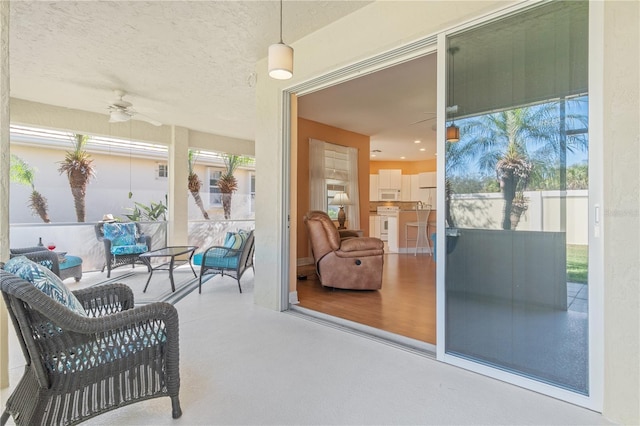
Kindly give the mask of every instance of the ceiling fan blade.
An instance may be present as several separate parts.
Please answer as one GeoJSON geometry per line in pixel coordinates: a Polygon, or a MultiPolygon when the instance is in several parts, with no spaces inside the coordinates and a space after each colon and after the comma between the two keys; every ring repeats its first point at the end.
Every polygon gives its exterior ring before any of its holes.
{"type": "Polygon", "coordinates": [[[432,117],[430,118],[424,119],[413,122],[408,125],[413,125],[432,120],[434,120],[438,117],[432,117]]]}
{"type": "Polygon", "coordinates": [[[143,114],[137,113],[136,112],[135,116],[142,121],[144,121],[151,124],[155,126],[162,126],[162,123],[154,119],[143,114]]]}

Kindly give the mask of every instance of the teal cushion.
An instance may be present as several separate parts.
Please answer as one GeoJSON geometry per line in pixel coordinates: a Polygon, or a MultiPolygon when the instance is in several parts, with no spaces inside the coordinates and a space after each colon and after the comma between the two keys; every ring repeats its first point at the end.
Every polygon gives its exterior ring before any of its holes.
{"type": "Polygon", "coordinates": [[[149,348],[164,344],[166,337],[165,331],[156,325],[147,328],[139,327],[129,329],[125,332],[109,335],[94,341],[86,343],[76,347],[69,351],[54,355],[50,354],[45,360],[50,369],[61,373],[81,371],[123,358],[149,348]]]}
{"type": "Polygon", "coordinates": [[[120,246],[135,245],[137,241],[137,229],[134,222],[129,222],[125,223],[105,223],[103,226],[103,230],[104,238],[111,240],[112,246],[120,246]]]}
{"type": "Polygon", "coordinates": [[[35,263],[23,256],[11,258],[4,266],[5,271],[9,272],[29,282],[52,299],[62,304],[74,312],[80,315],[86,316],[86,312],[80,302],[75,296],[52,271],[42,265],[35,263]]]}
{"type": "Polygon", "coordinates": [[[65,255],[65,260],[59,264],[59,269],[62,270],[72,268],[74,267],[82,264],[82,260],[80,257],[67,255],[66,257],[65,255]]]}
{"type": "Polygon", "coordinates": [[[143,253],[148,251],[148,247],[142,243],[130,245],[111,246],[111,253],[115,255],[127,255],[138,254],[143,253]]]}
{"type": "MultiPolygon", "coordinates": [[[[240,254],[236,252],[229,256],[229,251],[221,248],[214,248],[207,253],[206,261],[205,265],[212,268],[235,269],[237,268],[239,258],[240,254]]],[[[197,253],[192,260],[194,265],[201,265],[204,253],[197,253]]]]}

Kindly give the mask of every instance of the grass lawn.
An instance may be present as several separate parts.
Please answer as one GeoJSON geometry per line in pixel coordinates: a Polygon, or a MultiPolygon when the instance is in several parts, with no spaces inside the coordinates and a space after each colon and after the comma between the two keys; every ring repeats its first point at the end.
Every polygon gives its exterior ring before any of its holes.
{"type": "Polygon", "coordinates": [[[588,245],[567,245],[567,280],[570,282],[582,283],[587,284],[588,262],[588,245]]]}

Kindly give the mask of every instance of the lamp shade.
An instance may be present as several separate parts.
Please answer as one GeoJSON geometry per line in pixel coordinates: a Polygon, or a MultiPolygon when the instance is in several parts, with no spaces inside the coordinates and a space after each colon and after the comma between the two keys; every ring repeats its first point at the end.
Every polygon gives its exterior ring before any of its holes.
{"type": "Polygon", "coordinates": [[[347,194],[344,192],[340,192],[335,195],[330,203],[330,205],[338,205],[342,206],[351,204],[347,194]]]}
{"type": "Polygon", "coordinates": [[[269,46],[268,53],[268,65],[269,75],[271,78],[283,80],[291,78],[293,74],[293,48],[281,42],[269,46]]]}
{"type": "Polygon", "coordinates": [[[451,125],[446,128],[446,141],[449,142],[458,142],[460,137],[460,134],[459,129],[456,125],[452,123],[451,125]]]}

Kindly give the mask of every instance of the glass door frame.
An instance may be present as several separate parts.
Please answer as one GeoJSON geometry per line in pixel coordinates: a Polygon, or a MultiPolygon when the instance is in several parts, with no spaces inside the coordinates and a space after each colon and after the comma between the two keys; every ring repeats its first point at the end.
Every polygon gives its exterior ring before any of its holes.
{"type": "MultiPolygon", "coordinates": [[[[439,214],[437,218],[437,259],[444,259],[436,265],[437,334],[436,358],[440,361],[597,411],[602,413],[604,380],[604,304],[603,285],[604,279],[602,205],[603,196],[602,183],[602,126],[602,96],[603,90],[602,68],[598,64],[603,64],[604,48],[600,41],[603,27],[603,5],[598,2],[589,2],[589,9],[589,142],[589,216],[588,307],[588,372],[589,396],[584,395],[453,355],[446,353],[445,322],[446,318],[445,265],[445,216],[439,214]]],[[[438,34],[437,51],[437,68],[438,93],[437,102],[438,118],[437,153],[445,152],[445,134],[439,130],[445,128],[446,88],[447,38],[463,30],[534,7],[540,3],[519,5],[451,29],[438,34]]],[[[437,155],[437,169],[438,205],[445,205],[445,155],[437,155]]]]}

